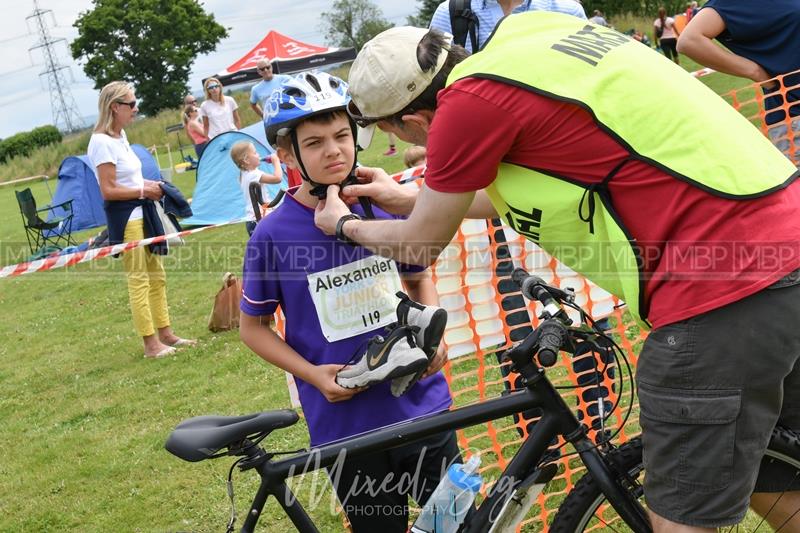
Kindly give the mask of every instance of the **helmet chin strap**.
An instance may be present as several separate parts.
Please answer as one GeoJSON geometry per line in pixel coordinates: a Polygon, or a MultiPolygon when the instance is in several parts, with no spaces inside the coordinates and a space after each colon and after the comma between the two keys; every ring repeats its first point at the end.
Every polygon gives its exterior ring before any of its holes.
{"type": "MultiPolygon", "coordinates": [[[[296,131],[294,127],[290,133],[292,144],[297,162],[300,169],[301,177],[313,187],[308,193],[322,201],[326,198],[329,184],[321,184],[316,182],[310,178],[303,162],[296,131]]],[[[354,157],[353,165],[346,178],[337,184],[341,189],[345,186],[359,183],[355,175],[356,162],[354,157]]],[[[359,202],[368,218],[375,218],[371,203],[369,197],[359,197],[359,202]]],[[[350,120],[349,121],[353,135],[354,145],[354,153],[357,153],[356,128],[354,121],[350,120]]]]}

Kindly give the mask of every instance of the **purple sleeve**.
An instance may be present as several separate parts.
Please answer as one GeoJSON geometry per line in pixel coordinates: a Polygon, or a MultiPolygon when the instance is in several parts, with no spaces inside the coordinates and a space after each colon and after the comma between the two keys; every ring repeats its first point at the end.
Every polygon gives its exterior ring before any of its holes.
{"type": "Polygon", "coordinates": [[[261,316],[274,314],[281,301],[281,292],[277,269],[274,264],[273,243],[269,238],[260,238],[256,232],[247,244],[243,268],[242,297],[240,305],[241,311],[252,316],[261,316]]]}
{"type": "Polygon", "coordinates": [[[424,271],[428,267],[418,265],[414,265],[401,263],[397,263],[398,271],[400,273],[416,273],[424,271]]]}

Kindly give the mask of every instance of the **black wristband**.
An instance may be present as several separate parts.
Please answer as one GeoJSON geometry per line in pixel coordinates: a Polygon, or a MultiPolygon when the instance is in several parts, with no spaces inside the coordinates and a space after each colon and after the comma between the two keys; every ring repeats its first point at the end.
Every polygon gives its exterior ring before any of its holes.
{"type": "Polygon", "coordinates": [[[362,220],[363,218],[359,215],[352,213],[343,216],[337,221],[335,232],[336,239],[342,242],[352,245],[356,245],[357,243],[345,235],[343,231],[343,227],[344,223],[350,220],[362,220]]]}

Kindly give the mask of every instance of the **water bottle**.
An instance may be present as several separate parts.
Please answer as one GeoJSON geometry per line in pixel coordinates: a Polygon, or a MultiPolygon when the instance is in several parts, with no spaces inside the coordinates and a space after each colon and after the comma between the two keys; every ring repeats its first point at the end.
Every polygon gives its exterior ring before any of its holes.
{"type": "Polygon", "coordinates": [[[464,519],[482,485],[482,477],[477,473],[481,458],[475,453],[465,464],[454,464],[449,467],[446,474],[435,489],[421,513],[411,528],[411,533],[456,533],[464,519]]]}

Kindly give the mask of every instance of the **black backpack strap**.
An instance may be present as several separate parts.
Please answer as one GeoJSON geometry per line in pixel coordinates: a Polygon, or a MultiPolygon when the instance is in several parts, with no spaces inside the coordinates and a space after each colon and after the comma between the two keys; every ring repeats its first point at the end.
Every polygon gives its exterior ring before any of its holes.
{"type": "Polygon", "coordinates": [[[476,15],[470,8],[470,0],[449,0],[449,10],[451,26],[454,38],[453,42],[461,46],[465,46],[467,34],[469,34],[473,54],[479,50],[477,35],[477,30],[479,23],[476,15]]]}

